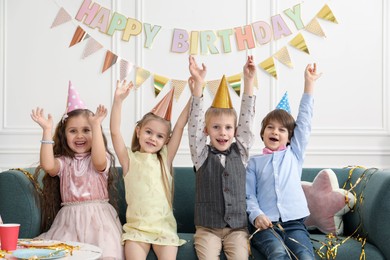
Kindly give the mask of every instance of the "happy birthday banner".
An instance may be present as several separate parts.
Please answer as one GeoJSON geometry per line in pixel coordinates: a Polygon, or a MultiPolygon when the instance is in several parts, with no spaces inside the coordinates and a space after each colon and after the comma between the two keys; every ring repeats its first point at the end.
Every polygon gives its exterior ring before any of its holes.
{"type": "MultiPolygon", "coordinates": [[[[248,25],[234,28],[219,30],[189,31],[174,28],[170,51],[176,53],[184,53],[194,55],[199,54],[203,55],[210,54],[228,53],[232,52],[231,38],[235,39],[237,51],[255,48],[259,45],[264,45],[292,34],[292,30],[288,26],[281,15],[271,16],[270,24],[264,21],[258,21],[248,25]],[[215,43],[219,40],[223,49],[218,50],[215,43]]],[[[74,19],[106,35],[112,36],[116,33],[122,33],[121,41],[129,41],[131,37],[138,37],[143,29],[145,36],[144,48],[151,48],[157,35],[161,30],[161,26],[142,22],[110,10],[88,0],[84,0],[74,19]]],[[[174,95],[177,100],[187,84],[186,80],[171,79],[137,66],[132,62],[121,58],[110,50],[106,50],[102,71],[103,73],[119,61],[120,80],[125,79],[135,67],[135,86],[140,87],[152,74],[155,96],[157,96],[170,80],[171,86],[175,88],[174,95]]],[[[320,37],[326,37],[317,19],[323,19],[334,23],[338,23],[329,6],[325,4],[309,23],[304,25],[301,18],[301,3],[283,11],[290,21],[291,20],[298,31],[304,30],[320,37]]],[[[294,68],[286,45],[257,65],[277,80],[277,73],[274,58],[289,68],[294,68]]],[[[69,48],[82,41],[87,40],[82,56],[83,59],[99,51],[103,46],[78,25],[69,44],[69,48]]],[[[302,33],[298,32],[294,38],[289,41],[289,45],[305,53],[310,54],[309,50],[302,33]]],[[[227,77],[228,85],[240,96],[242,72],[227,77]]],[[[72,20],[71,16],[61,7],[52,24],[51,28],[72,20]]],[[[206,81],[210,93],[213,97],[221,79],[206,81]]]]}

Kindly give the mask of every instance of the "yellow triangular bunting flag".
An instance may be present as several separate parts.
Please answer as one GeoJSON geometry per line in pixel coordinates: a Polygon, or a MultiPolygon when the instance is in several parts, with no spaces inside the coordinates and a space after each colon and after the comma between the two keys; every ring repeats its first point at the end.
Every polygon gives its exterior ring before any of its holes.
{"type": "Polygon", "coordinates": [[[177,101],[184,90],[185,87],[187,83],[187,81],[181,80],[177,80],[173,79],[171,80],[172,88],[174,88],[174,97],[176,101],[177,101]]]}
{"type": "Polygon", "coordinates": [[[155,97],[159,96],[158,95],[169,80],[169,79],[165,77],[160,75],[154,74],[154,85],[155,97]]]}
{"type": "Polygon", "coordinates": [[[315,18],[313,18],[307,26],[306,24],[305,30],[314,34],[318,36],[325,37],[326,37],[317,19],[315,18]]]}
{"type": "Polygon", "coordinates": [[[240,96],[241,82],[242,73],[238,73],[240,74],[233,75],[226,78],[229,85],[231,86],[238,96],[240,96]]]}
{"type": "Polygon", "coordinates": [[[274,57],[280,61],[282,63],[287,66],[291,68],[293,68],[293,67],[289,53],[287,47],[284,47],[282,48],[274,54],[274,57]]]}
{"type": "Polygon", "coordinates": [[[140,67],[137,67],[136,72],[136,86],[137,88],[141,86],[144,82],[145,80],[149,78],[150,74],[150,72],[140,67]]]}
{"type": "Polygon", "coordinates": [[[215,80],[207,81],[207,85],[210,93],[212,96],[213,97],[214,97],[218,89],[221,79],[219,79],[215,80]]]}
{"type": "Polygon", "coordinates": [[[327,4],[325,4],[323,8],[317,13],[316,17],[326,20],[330,21],[337,24],[338,22],[335,17],[333,13],[327,4]]]}
{"type": "Polygon", "coordinates": [[[260,63],[259,66],[267,72],[276,79],[277,79],[277,74],[275,66],[273,57],[269,57],[269,58],[260,63]]]}
{"type": "Polygon", "coordinates": [[[289,44],[297,49],[307,53],[308,54],[310,54],[307,46],[302,34],[300,33],[290,41],[289,44]]]}

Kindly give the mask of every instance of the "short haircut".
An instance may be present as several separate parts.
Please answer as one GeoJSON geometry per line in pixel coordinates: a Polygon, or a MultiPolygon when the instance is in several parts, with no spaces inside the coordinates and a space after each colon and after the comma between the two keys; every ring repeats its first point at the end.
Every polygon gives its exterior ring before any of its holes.
{"type": "Polygon", "coordinates": [[[219,108],[212,107],[208,108],[205,114],[205,123],[206,127],[210,122],[210,118],[214,116],[219,116],[223,115],[232,116],[234,117],[234,126],[236,129],[237,123],[237,114],[234,108],[219,108]]]}
{"type": "Polygon", "coordinates": [[[282,109],[275,109],[270,112],[266,115],[262,121],[261,125],[262,125],[260,133],[260,135],[263,141],[263,136],[266,126],[272,121],[276,121],[283,125],[283,126],[287,128],[288,132],[288,140],[290,141],[293,136],[294,129],[296,124],[295,125],[295,120],[291,114],[286,111],[282,109]]]}

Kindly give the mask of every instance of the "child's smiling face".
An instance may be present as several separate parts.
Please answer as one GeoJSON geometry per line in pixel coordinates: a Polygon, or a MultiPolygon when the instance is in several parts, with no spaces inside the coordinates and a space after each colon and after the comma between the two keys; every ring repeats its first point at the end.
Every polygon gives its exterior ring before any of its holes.
{"type": "Polygon", "coordinates": [[[169,136],[169,129],[167,125],[160,121],[156,120],[149,120],[141,127],[137,127],[137,131],[136,133],[139,140],[140,148],[140,152],[147,153],[156,153],[162,149],[163,145],[167,143],[169,136]]]}
{"type": "Polygon", "coordinates": [[[209,120],[205,128],[205,132],[210,138],[210,142],[213,147],[220,151],[224,151],[229,149],[234,137],[235,133],[235,118],[233,115],[223,114],[218,115],[212,115],[209,120]]]}
{"type": "Polygon", "coordinates": [[[274,151],[277,151],[280,147],[285,146],[290,142],[287,127],[286,127],[276,120],[272,120],[265,126],[263,135],[261,136],[263,140],[266,147],[274,151]]]}
{"type": "Polygon", "coordinates": [[[90,152],[92,145],[92,129],[88,121],[88,119],[85,114],[80,114],[80,115],[69,117],[66,124],[65,132],[67,143],[70,149],[76,154],[90,152]]]}

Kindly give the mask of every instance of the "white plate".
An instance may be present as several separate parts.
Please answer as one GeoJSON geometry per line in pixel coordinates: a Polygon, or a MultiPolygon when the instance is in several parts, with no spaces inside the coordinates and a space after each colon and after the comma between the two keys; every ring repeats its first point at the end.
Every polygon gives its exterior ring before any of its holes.
{"type": "Polygon", "coordinates": [[[32,248],[28,249],[18,249],[14,251],[13,250],[12,256],[13,256],[19,259],[29,259],[35,256],[39,258],[36,259],[53,259],[60,258],[66,256],[66,251],[62,251],[49,249],[35,249],[32,248]],[[50,255],[50,254],[55,252],[58,251],[54,255],[50,255]]]}
{"type": "Polygon", "coordinates": [[[27,246],[41,247],[45,247],[54,246],[62,243],[61,241],[53,240],[45,240],[37,239],[35,240],[27,239],[25,240],[19,240],[18,243],[19,245],[29,247],[27,246]]]}

